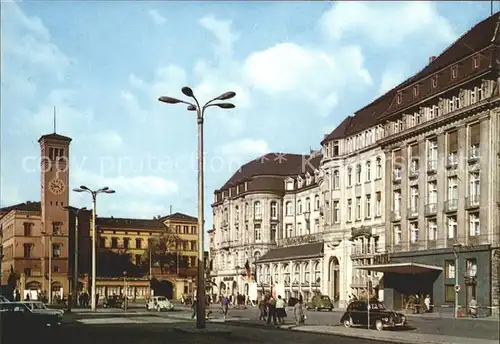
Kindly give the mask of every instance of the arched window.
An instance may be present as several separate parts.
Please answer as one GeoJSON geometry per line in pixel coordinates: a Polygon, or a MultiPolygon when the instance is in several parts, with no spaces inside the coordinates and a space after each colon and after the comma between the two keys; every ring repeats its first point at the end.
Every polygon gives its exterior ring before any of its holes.
{"type": "Polygon", "coordinates": [[[380,157],[377,157],[376,162],[376,177],[377,179],[382,178],[382,161],[380,157]]]}
{"type": "Polygon", "coordinates": [[[359,163],[356,167],[356,182],[357,184],[361,184],[361,175],[362,169],[360,164],[359,163]]]}
{"type": "Polygon", "coordinates": [[[254,204],[254,218],[257,219],[261,219],[262,215],[261,210],[261,203],[258,201],[257,200],[254,204]]]}
{"type": "Polygon", "coordinates": [[[239,208],[240,207],[236,205],[235,208],[235,223],[239,223],[240,212],[239,208]]]}
{"type": "Polygon", "coordinates": [[[310,212],[311,210],[311,202],[309,197],[307,198],[306,199],[306,212],[310,212]]]}
{"type": "Polygon", "coordinates": [[[305,283],[309,283],[310,279],[310,268],[309,263],[306,262],[304,265],[304,281],[305,283]]]}
{"type": "Polygon", "coordinates": [[[333,189],[339,189],[340,187],[340,175],[338,170],[335,170],[333,174],[333,189]]]}
{"type": "Polygon", "coordinates": [[[297,214],[302,214],[302,204],[301,200],[298,200],[297,203],[297,214]]]}
{"type": "Polygon", "coordinates": [[[371,163],[372,162],[368,161],[366,163],[366,181],[371,181],[371,163]]]}
{"type": "Polygon", "coordinates": [[[276,264],[274,265],[273,266],[273,282],[275,283],[279,283],[279,276],[278,265],[276,264]]]}
{"type": "Polygon", "coordinates": [[[314,265],[314,282],[316,283],[320,283],[321,279],[321,270],[320,263],[318,260],[314,265]]]}
{"type": "Polygon", "coordinates": [[[254,254],[253,259],[254,257],[254,262],[256,262],[260,259],[261,255],[259,251],[256,251],[254,254]]]}
{"type": "Polygon", "coordinates": [[[270,206],[271,214],[271,218],[273,219],[277,219],[278,217],[278,209],[277,202],[273,201],[270,206]]]}
{"type": "Polygon", "coordinates": [[[286,203],[286,215],[289,216],[293,215],[292,203],[293,202],[289,201],[287,202],[286,203]]]}
{"type": "Polygon", "coordinates": [[[314,200],[315,206],[314,204],[315,210],[319,210],[320,206],[320,197],[319,195],[315,195],[314,200]]]}
{"type": "Polygon", "coordinates": [[[299,283],[300,281],[300,266],[299,264],[295,264],[294,269],[294,278],[293,282],[295,283],[299,283]]]}
{"type": "Polygon", "coordinates": [[[290,268],[289,264],[284,264],[283,267],[283,277],[285,284],[291,283],[290,282],[290,268]]]}
{"type": "Polygon", "coordinates": [[[347,186],[352,186],[352,168],[350,167],[348,167],[347,172],[347,186]]]}
{"type": "Polygon", "coordinates": [[[270,281],[270,268],[267,264],[265,268],[265,272],[264,281],[267,283],[271,282],[270,281]]]}

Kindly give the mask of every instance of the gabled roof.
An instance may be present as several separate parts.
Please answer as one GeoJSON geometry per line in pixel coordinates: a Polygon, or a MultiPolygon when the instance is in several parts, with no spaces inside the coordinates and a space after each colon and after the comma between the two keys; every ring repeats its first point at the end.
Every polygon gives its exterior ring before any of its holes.
{"type": "Polygon", "coordinates": [[[36,212],[37,211],[41,211],[41,202],[36,202],[26,201],[28,202],[21,203],[6,207],[0,208],[0,216],[1,216],[13,210],[22,211],[32,211],[36,212]]]}
{"type": "Polygon", "coordinates": [[[348,129],[353,118],[352,116],[349,116],[343,120],[334,130],[321,141],[321,144],[324,144],[326,142],[344,138],[346,136],[347,130],[348,129]]]}
{"type": "Polygon", "coordinates": [[[119,229],[138,230],[142,229],[164,231],[168,229],[163,223],[163,222],[157,219],[141,219],[125,218],[103,217],[96,217],[96,225],[102,227],[114,229],[119,229]]]}
{"type": "Polygon", "coordinates": [[[41,136],[38,142],[40,142],[43,140],[48,140],[46,139],[54,140],[58,140],[67,142],[71,142],[72,140],[71,138],[61,135],[58,134],[54,132],[54,133],[41,136]]]}
{"type": "Polygon", "coordinates": [[[256,176],[276,176],[283,177],[301,175],[308,171],[314,174],[314,170],[319,167],[322,158],[321,154],[310,155],[306,155],[287,153],[270,153],[247,163],[241,166],[238,170],[218,191],[227,189],[237,184],[256,176]]]}
{"type": "Polygon", "coordinates": [[[165,221],[165,220],[176,221],[182,221],[197,222],[197,218],[189,215],[178,212],[160,218],[160,220],[165,221]]]}

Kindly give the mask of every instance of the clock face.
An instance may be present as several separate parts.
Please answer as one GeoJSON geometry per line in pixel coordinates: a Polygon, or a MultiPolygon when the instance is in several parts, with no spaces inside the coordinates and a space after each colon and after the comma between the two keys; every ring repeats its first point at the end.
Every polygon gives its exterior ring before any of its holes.
{"type": "Polygon", "coordinates": [[[52,193],[58,195],[62,194],[65,190],[65,183],[60,179],[52,179],[49,183],[49,188],[52,193]]]}

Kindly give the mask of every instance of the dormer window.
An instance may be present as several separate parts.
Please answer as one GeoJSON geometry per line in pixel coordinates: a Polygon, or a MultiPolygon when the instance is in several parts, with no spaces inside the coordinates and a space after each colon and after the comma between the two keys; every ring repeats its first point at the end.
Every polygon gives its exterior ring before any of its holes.
{"type": "Polygon", "coordinates": [[[475,69],[479,68],[480,64],[480,57],[481,56],[477,55],[473,57],[473,68],[475,69]]]}
{"type": "Polygon", "coordinates": [[[451,78],[452,80],[457,78],[458,74],[458,66],[456,65],[452,67],[451,72],[451,78]]]}
{"type": "Polygon", "coordinates": [[[415,85],[414,87],[413,85],[413,94],[414,98],[418,97],[419,93],[419,85],[415,85]]]}
{"type": "Polygon", "coordinates": [[[340,151],[339,148],[339,143],[338,141],[334,141],[333,144],[333,156],[339,156],[340,151]]]}
{"type": "Polygon", "coordinates": [[[431,80],[432,88],[437,88],[438,84],[438,76],[436,75],[434,76],[433,76],[431,80]]]}
{"type": "Polygon", "coordinates": [[[402,96],[401,92],[398,92],[397,95],[397,104],[401,104],[402,100],[402,96]]]}

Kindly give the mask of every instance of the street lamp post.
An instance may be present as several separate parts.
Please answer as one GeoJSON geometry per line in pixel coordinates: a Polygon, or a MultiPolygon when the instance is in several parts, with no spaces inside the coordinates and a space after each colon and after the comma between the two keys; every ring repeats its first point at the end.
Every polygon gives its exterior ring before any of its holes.
{"type": "Polygon", "coordinates": [[[75,222],[74,245],[74,255],[73,278],[73,283],[72,287],[73,299],[72,298],[73,303],[73,307],[77,308],[78,302],[77,294],[78,292],[78,275],[79,277],[78,268],[78,248],[79,242],[78,244],[79,226],[79,215],[81,211],[85,211],[88,209],[85,207],[77,209],[66,206],[65,209],[75,214],[75,222]]]}
{"type": "Polygon", "coordinates": [[[87,192],[91,194],[92,198],[92,275],[91,298],[91,310],[94,311],[96,310],[96,230],[95,226],[96,220],[96,196],[101,193],[112,194],[116,192],[108,187],[104,187],[100,189],[96,190],[90,190],[86,185],[81,185],[80,188],[73,189],[74,192],[87,192]]]}
{"type": "Polygon", "coordinates": [[[123,291],[124,296],[123,299],[123,305],[125,313],[127,311],[128,295],[128,290],[126,281],[127,277],[127,271],[123,271],[124,280],[123,291]]]}
{"type": "Polygon", "coordinates": [[[169,104],[183,104],[188,105],[187,111],[196,111],[197,116],[198,136],[198,227],[198,255],[197,278],[197,290],[196,327],[200,329],[205,328],[205,310],[204,251],[204,174],[203,167],[204,163],[203,132],[204,113],[207,108],[216,106],[223,109],[231,109],[235,107],[232,103],[223,102],[215,103],[217,101],[224,101],[234,97],[236,93],[231,91],[224,93],[201,106],[194,94],[192,89],[188,87],[182,87],[182,93],[186,96],[194,99],[194,104],[186,101],[166,96],[162,96],[157,100],[169,104]]]}
{"type": "Polygon", "coordinates": [[[459,289],[459,255],[460,249],[462,245],[458,243],[452,245],[455,259],[455,288],[454,286],[455,292],[455,302],[454,315],[454,319],[458,319],[458,310],[459,304],[458,300],[459,292],[458,287],[459,289]]]}

